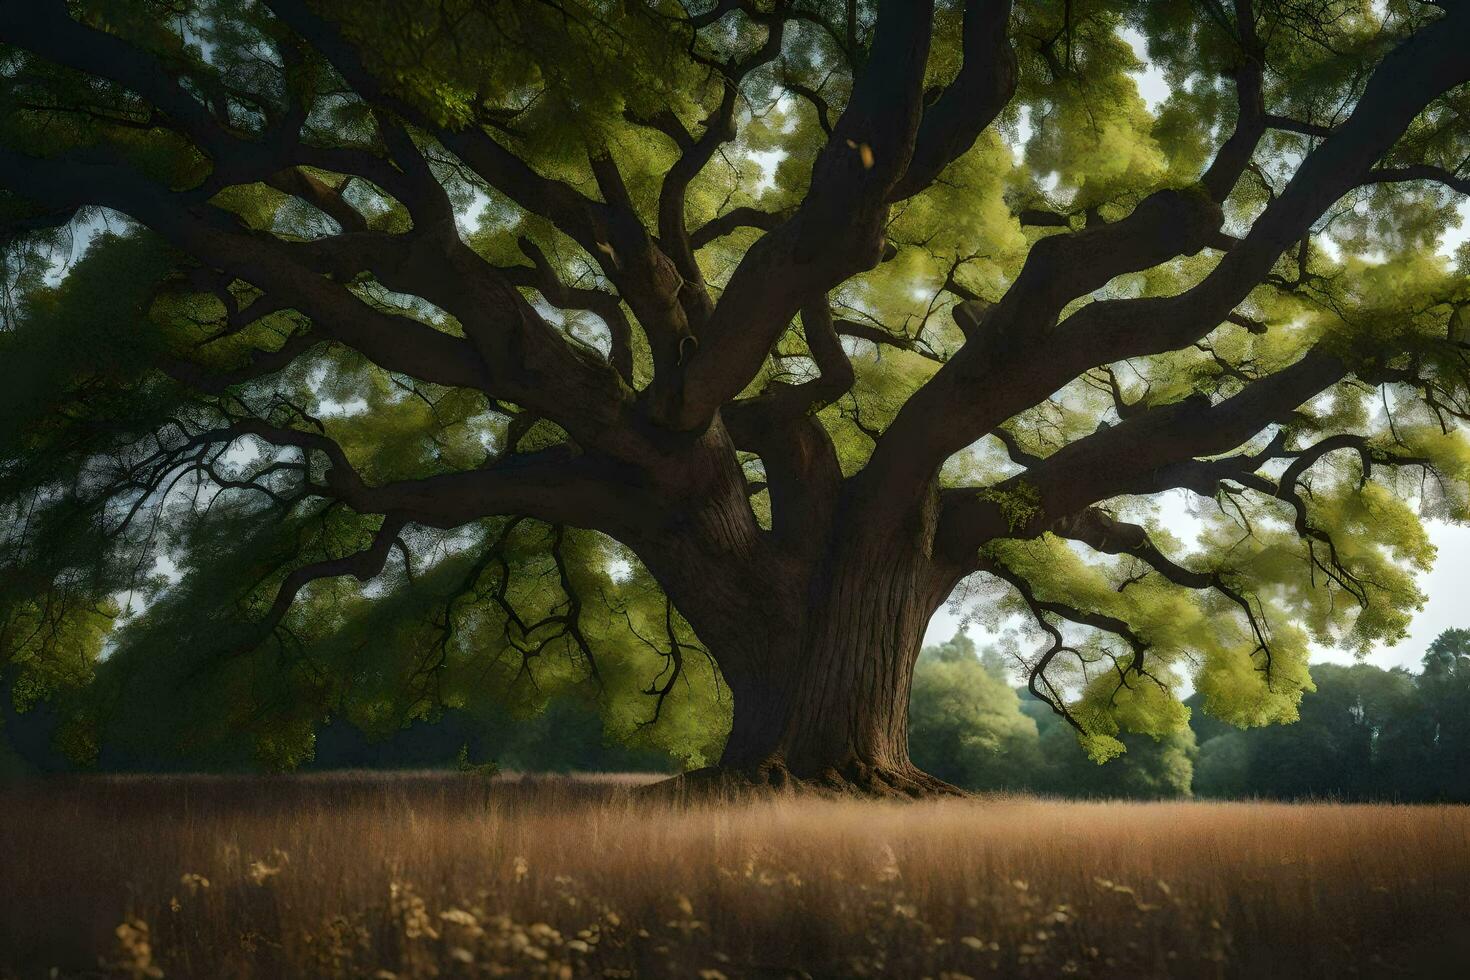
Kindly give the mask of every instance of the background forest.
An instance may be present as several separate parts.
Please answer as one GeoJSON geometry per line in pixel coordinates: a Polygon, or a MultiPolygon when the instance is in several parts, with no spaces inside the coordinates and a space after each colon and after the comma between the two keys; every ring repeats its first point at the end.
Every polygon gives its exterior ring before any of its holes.
{"type": "MultiPolygon", "coordinates": [[[[980,650],[965,633],[925,649],[917,667],[911,704],[911,751],[916,762],[935,775],[970,790],[1027,792],[1070,797],[1335,799],[1470,802],[1470,629],[1449,629],[1430,645],[1418,673],[1366,663],[1318,663],[1311,668],[1316,689],[1303,695],[1297,722],[1240,730],[1207,716],[1192,696],[1190,727],[1167,737],[1127,736],[1128,752],[1100,766],[1089,759],[1063,720],[1014,683],[1014,672],[995,649],[980,650]]],[[[528,710],[506,705],[449,709],[391,732],[373,734],[342,718],[318,728],[306,770],[497,767],[520,772],[673,771],[719,754],[721,710],[717,697],[692,714],[709,722],[684,728],[680,741],[656,738],[638,725],[620,736],[605,720],[593,690],[570,688],[528,710]]],[[[7,699],[0,734],[0,773],[55,772],[78,768],[55,745],[61,719],[55,707],[43,702],[22,713],[7,699]]],[[[185,770],[198,763],[183,755],[144,755],[105,746],[97,764],[102,770],[185,770]]],[[[114,724],[121,728],[149,723],[136,712],[121,712],[114,724]]],[[[216,757],[215,765],[246,769],[252,761],[244,754],[233,760],[216,757]]]]}

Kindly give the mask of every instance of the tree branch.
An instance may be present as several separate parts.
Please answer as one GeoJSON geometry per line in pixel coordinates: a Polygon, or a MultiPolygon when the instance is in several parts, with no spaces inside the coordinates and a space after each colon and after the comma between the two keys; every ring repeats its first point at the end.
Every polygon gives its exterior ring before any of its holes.
{"type": "Polygon", "coordinates": [[[1017,60],[1008,36],[1012,0],[966,0],[962,29],[963,64],[955,79],[924,112],[913,154],[904,176],[890,192],[889,200],[900,201],[926,189],[944,168],[968,150],[1012,98],[1018,79],[1017,60]]]}
{"type": "Polygon", "coordinates": [[[765,231],[771,231],[780,225],[790,217],[790,213],[778,213],[768,212],[749,206],[735,208],[716,217],[691,233],[690,240],[691,247],[696,250],[703,248],[715,240],[729,234],[742,227],[756,228],[765,231]]]}
{"type": "Polygon", "coordinates": [[[1163,191],[1144,200],[1127,219],[1099,228],[1044,238],[1035,245],[1015,283],[988,314],[980,343],[973,339],[905,404],[881,441],[862,476],[890,506],[906,507],[947,457],[1095,366],[1171,350],[1194,342],[1223,322],[1265,277],[1284,250],[1301,236],[1334,201],[1353,188],[1431,100],[1470,79],[1470,62],[1459,55],[1470,32],[1470,8],[1459,7],[1420,30],[1388,54],[1373,73],[1350,117],[1305,158],[1287,187],[1201,283],[1175,296],[1093,301],[1054,326],[1063,305],[1125,271],[1141,269],[1205,244],[1220,226],[1219,206],[1206,196],[1163,191]]]}
{"type": "Polygon", "coordinates": [[[909,166],[922,113],[922,81],[932,31],[931,2],[918,0],[880,0],[874,44],[866,68],[855,83],[851,99],[814,166],[810,192],[793,217],[755,243],[739,264],[699,337],[699,348],[686,365],[679,383],[664,386],[655,399],[657,413],[669,426],[684,430],[703,430],[720,406],[735,395],[754,377],[770,348],[796,312],[857,271],[877,264],[884,252],[888,196],[909,166]]]}
{"type": "Polygon", "coordinates": [[[1462,194],[1470,194],[1470,176],[1462,175],[1441,167],[1425,164],[1416,164],[1397,167],[1382,167],[1370,170],[1362,183],[1366,185],[1418,181],[1427,181],[1439,183],[1462,194]]]}

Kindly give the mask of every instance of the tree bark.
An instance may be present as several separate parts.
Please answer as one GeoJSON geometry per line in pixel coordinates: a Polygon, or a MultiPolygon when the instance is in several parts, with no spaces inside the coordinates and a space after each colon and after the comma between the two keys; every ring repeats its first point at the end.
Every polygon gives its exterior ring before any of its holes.
{"type": "Polygon", "coordinates": [[[689,776],[686,781],[733,785],[793,786],[880,796],[922,796],[959,791],[917,769],[909,759],[908,708],[913,672],[927,623],[953,583],[940,576],[916,539],[847,537],[840,533],[824,558],[806,574],[806,602],[782,606],[753,601],[747,608],[757,634],[694,626],[719,663],[734,700],[733,727],[717,768],[689,776]]]}

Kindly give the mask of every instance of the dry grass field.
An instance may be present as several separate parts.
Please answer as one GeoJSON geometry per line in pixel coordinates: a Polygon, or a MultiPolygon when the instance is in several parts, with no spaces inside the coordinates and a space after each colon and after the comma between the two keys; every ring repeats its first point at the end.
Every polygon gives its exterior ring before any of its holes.
{"type": "Polygon", "coordinates": [[[1010,799],[884,804],[790,798],[678,808],[629,793],[638,778],[485,782],[475,777],[344,775],[288,778],[95,778],[37,783],[0,790],[0,976],[263,977],[983,977],[1223,977],[1458,976],[1470,957],[1470,809],[1445,807],[1168,803],[1084,803],[1010,799]]]}

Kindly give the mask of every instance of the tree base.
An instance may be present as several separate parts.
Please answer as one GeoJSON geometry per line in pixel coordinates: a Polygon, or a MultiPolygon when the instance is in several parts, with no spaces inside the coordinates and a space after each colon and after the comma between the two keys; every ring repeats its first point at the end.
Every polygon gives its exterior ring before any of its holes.
{"type": "Polygon", "coordinates": [[[967,792],[911,766],[884,767],[855,763],[825,769],[812,776],[802,777],[791,772],[783,762],[771,761],[752,768],[712,767],[690,771],[646,787],[642,792],[647,796],[679,802],[737,801],[770,796],[774,794],[805,795],[829,798],[849,798],[910,800],[968,797],[967,792]]]}

